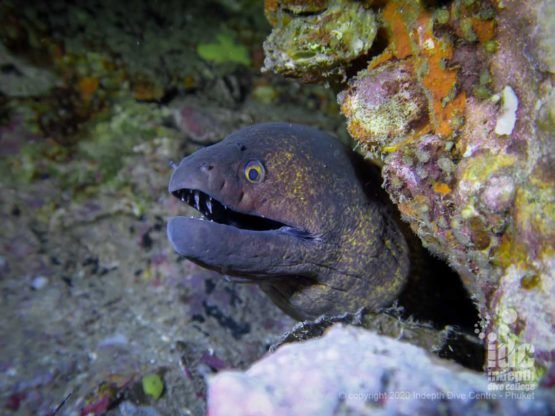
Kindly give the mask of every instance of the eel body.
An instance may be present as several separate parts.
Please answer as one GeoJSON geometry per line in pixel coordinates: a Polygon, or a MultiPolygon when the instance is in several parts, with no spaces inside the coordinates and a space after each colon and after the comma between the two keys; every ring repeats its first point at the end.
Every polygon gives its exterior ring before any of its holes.
{"type": "Polygon", "coordinates": [[[398,296],[407,280],[410,266],[408,245],[396,219],[396,214],[381,186],[379,171],[333,137],[319,130],[298,124],[278,123],[262,123],[238,130],[217,144],[204,148],[183,159],[173,173],[168,190],[176,197],[195,208],[202,214],[200,218],[176,217],[170,219],[167,228],[169,240],[178,253],[201,266],[232,276],[239,276],[256,282],[280,308],[296,319],[312,319],[323,314],[354,312],[362,307],[376,310],[389,304],[398,296]]]}

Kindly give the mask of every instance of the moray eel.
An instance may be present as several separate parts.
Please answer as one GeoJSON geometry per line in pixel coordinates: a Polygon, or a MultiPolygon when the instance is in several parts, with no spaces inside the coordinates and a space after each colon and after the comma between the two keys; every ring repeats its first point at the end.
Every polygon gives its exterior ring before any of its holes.
{"type": "Polygon", "coordinates": [[[410,263],[407,243],[397,221],[394,209],[381,187],[379,171],[333,137],[319,130],[302,125],[283,123],[262,123],[238,130],[217,144],[204,148],[183,159],[174,171],[168,189],[175,197],[200,211],[202,218],[173,217],[169,220],[167,230],[169,239],[177,253],[202,266],[228,275],[242,277],[257,283],[281,309],[296,319],[313,319],[323,314],[354,312],[362,307],[376,310],[389,304],[398,296],[407,280],[410,263]]]}

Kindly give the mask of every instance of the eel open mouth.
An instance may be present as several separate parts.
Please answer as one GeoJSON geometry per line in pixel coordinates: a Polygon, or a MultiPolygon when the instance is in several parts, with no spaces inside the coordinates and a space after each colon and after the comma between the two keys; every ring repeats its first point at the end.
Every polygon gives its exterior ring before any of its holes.
{"type": "Polygon", "coordinates": [[[242,229],[256,231],[262,231],[277,230],[286,231],[293,230],[297,233],[302,234],[303,232],[290,227],[283,223],[259,216],[246,214],[235,211],[200,190],[186,189],[180,189],[172,192],[174,196],[197,210],[207,219],[214,222],[242,229]]]}

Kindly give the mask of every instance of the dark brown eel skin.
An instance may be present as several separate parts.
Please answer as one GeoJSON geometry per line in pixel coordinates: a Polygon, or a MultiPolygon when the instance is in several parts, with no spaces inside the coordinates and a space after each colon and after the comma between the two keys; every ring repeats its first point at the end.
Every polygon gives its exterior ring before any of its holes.
{"type": "Polygon", "coordinates": [[[410,269],[409,250],[394,208],[381,188],[379,171],[333,137],[315,128],[290,123],[264,123],[247,127],[233,133],[219,143],[202,149],[183,159],[173,173],[168,190],[176,197],[200,211],[202,218],[175,217],[170,219],[167,228],[169,240],[178,253],[201,266],[232,276],[239,276],[256,282],[280,308],[298,320],[313,319],[321,315],[356,311],[363,307],[377,310],[392,303],[398,296],[406,283],[410,269]]]}

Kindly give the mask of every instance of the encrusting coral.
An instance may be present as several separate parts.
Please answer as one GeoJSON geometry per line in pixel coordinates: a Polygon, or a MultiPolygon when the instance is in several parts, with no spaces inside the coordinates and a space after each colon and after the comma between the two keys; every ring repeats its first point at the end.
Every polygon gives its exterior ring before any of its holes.
{"type": "Polygon", "coordinates": [[[266,15],[275,28],[265,41],[264,46],[266,56],[263,70],[271,70],[286,75],[300,77],[307,81],[315,81],[334,76],[345,76],[344,66],[358,57],[367,53],[372,45],[377,32],[377,26],[374,13],[361,2],[354,2],[347,0],[334,0],[326,1],[318,0],[316,1],[286,1],[280,2],[266,1],[266,15]]]}
{"type": "MultiPolygon", "coordinates": [[[[518,368],[525,358],[534,358],[536,379],[554,362],[555,329],[553,299],[555,295],[555,179],[554,170],[555,94],[553,90],[553,35],[551,29],[555,8],[547,1],[455,1],[439,3],[401,0],[361,2],[342,2],[346,11],[351,3],[365,9],[365,14],[339,29],[344,33],[361,32],[357,25],[371,14],[376,16],[368,42],[357,55],[341,61],[334,60],[338,51],[328,44],[327,56],[343,69],[334,68],[335,73],[352,74],[338,99],[350,133],[362,153],[383,164],[384,186],[413,230],[430,250],[446,259],[459,274],[484,317],[484,327],[475,329],[486,342],[495,342],[496,348],[488,348],[488,370],[518,368]],[[502,363],[496,355],[499,346],[507,347],[502,363]]],[[[330,74],[329,67],[314,62],[305,72],[304,60],[291,57],[290,49],[306,47],[305,39],[318,33],[320,27],[308,26],[305,19],[323,18],[337,2],[266,1],[266,11],[275,29],[266,42],[268,69],[313,81],[315,71],[325,78],[330,74]],[[283,23],[276,15],[295,21],[304,37],[291,36],[281,41],[282,49],[274,41],[277,32],[283,33],[283,23]],[[274,57],[286,55],[292,60],[287,66],[276,65],[274,57]]]]}

